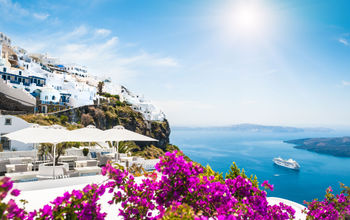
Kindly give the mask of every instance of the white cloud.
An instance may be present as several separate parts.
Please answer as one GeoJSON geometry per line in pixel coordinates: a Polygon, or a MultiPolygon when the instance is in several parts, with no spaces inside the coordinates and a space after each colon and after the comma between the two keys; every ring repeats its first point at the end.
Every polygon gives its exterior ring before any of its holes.
{"type": "Polygon", "coordinates": [[[97,29],[95,30],[95,34],[99,36],[109,36],[111,34],[111,30],[107,29],[106,29],[100,28],[102,29],[97,29]]]}
{"type": "Polygon", "coordinates": [[[47,13],[35,13],[33,14],[34,18],[35,18],[39,20],[44,20],[48,18],[49,16],[49,14],[47,13]]]}
{"type": "Polygon", "coordinates": [[[342,84],[344,86],[350,86],[350,82],[348,81],[344,81],[343,79],[342,84]]]}
{"type": "Polygon", "coordinates": [[[25,38],[17,40],[23,48],[25,48],[30,52],[38,52],[43,53],[47,52],[53,56],[59,57],[62,62],[73,62],[87,66],[92,74],[112,76],[114,80],[122,81],[128,78],[133,78],[140,74],[149,73],[160,68],[173,68],[178,66],[178,62],[174,59],[168,56],[162,56],[158,54],[152,54],[140,49],[136,46],[131,49],[135,50],[130,52],[130,47],[127,55],[123,53],[121,48],[124,48],[124,43],[121,43],[118,37],[111,35],[112,31],[108,34],[112,36],[100,35],[96,35],[96,30],[102,30],[90,28],[84,25],[77,27],[70,32],[59,32],[46,35],[41,33],[36,36],[31,36],[31,41],[25,38]]]}
{"type": "Polygon", "coordinates": [[[2,14],[2,19],[4,19],[19,20],[24,17],[29,17],[34,18],[40,20],[45,20],[49,17],[49,13],[43,13],[33,12],[30,10],[23,8],[19,2],[15,2],[11,0],[0,0],[0,14],[2,14]]]}
{"type": "Polygon", "coordinates": [[[339,38],[338,41],[346,46],[349,46],[349,43],[347,39],[343,38],[339,38]]]}
{"type": "Polygon", "coordinates": [[[71,32],[67,33],[66,38],[65,36],[64,40],[71,40],[68,38],[77,37],[81,37],[87,34],[88,32],[88,28],[84,25],[80,25],[80,26],[76,28],[71,32]]]}
{"type": "Polygon", "coordinates": [[[25,16],[29,15],[29,11],[23,8],[22,8],[20,4],[16,2],[12,2],[11,0],[0,0],[0,9],[2,16],[3,17],[7,18],[5,17],[9,16],[12,17],[16,17],[25,16]],[[6,15],[7,16],[4,16],[2,15],[6,15]]]}

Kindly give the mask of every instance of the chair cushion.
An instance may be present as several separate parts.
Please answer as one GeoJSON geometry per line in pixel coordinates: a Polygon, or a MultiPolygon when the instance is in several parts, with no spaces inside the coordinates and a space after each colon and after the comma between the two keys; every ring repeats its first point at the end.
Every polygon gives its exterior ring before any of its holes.
{"type": "Polygon", "coordinates": [[[96,152],[90,152],[91,158],[96,158],[97,156],[96,152]]]}
{"type": "Polygon", "coordinates": [[[96,166],[97,166],[98,161],[87,161],[87,167],[96,166]]]}
{"type": "Polygon", "coordinates": [[[9,158],[10,165],[11,164],[21,164],[22,163],[22,159],[18,157],[16,158],[9,158]]]}
{"type": "Polygon", "coordinates": [[[16,164],[15,167],[15,172],[24,172],[28,171],[28,165],[26,164],[16,164]]]}

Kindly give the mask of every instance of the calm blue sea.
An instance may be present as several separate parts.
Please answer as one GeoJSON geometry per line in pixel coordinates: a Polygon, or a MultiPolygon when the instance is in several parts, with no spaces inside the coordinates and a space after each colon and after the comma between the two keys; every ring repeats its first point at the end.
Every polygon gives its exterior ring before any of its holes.
{"type": "Polygon", "coordinates": [[[267,180],[275,186],[274,192],[268,192],[268,196],[275,196],[285,198],[302,204],[304,200],[309,201],[315,198],[323,199],[327,186],[332,186],[336,193],[340,192],[339,181],[350,186],[350,158],[342,158],[315,153],[300,149],[296,149],[290,144],[283,143],[283,140],[287,140],[312,137],[333,137],[350,135],[350,133],[342,132],[314,133],[275,133],[241,132],[209,130],[184,130],[173,128],[171,135],[171,143],[179,146],[181,150],[193,160],[200,163],[204,166],[208,164],[216,171],[226,173],[234,160],[239,168],[244,168],[247,174],[253,174],[257,175],[259,182],[267,180]],[[299,171],[292,170],[274,165],[272,159],[278,156],[288,159],[293,158],[300,164],[301,168],[299,171]]]}

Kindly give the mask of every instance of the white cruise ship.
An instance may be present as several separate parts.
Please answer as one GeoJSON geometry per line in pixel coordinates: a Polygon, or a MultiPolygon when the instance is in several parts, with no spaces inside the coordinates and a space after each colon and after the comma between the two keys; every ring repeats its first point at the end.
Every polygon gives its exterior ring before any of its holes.
{"type": "Polygon", "coordinates": [[[300,166],[295,160],[291,159],[285,160],[280,157],[278,157],[273,159],[273,162],[278,165],[281,166],[292,169],[298,170],[300,167],[300,166]]]}

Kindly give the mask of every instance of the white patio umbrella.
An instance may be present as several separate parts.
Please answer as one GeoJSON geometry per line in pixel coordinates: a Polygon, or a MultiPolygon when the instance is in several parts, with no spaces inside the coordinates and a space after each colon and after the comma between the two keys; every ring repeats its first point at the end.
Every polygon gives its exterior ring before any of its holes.
{"type": "Polygon", "coordinates": [[[119,154],[119,142],[122,141],[158,141],[158,140],[142,135],[132,131],[126,129],[122,126],[118,125],[119,126],[115,126],[111,129],[110,129],[103,131],[104,135],[103,134],[103,139],[106,141],[116,141],[117,143],[117,154],[119,154]]]}
{"type": "Polygon", "coordinates": [[[26,143],[32,143],[36,144],[43,143],[52,143],[54,147],[53,148],[53,177],[55,177],[55,155],[56,145],[59,143],[68,141],[66,140],[69,131],[67,130],[63,127],[58,125],[48,126],[40,126],[36,124],[33,124],[33,125],[27,128],[23,129],[3,135],[5,137],[9,138],[9,139],[18,141],[26,143]]]}
{"type": "Polygon", "coordinates": [[[104,135],[103,131],[99,129],[92,125],[89,125],[86,127],[70,131],[67,137],[65,138],[70,142],[102,142],[106,141],[103,136],[105,136],[104,135]]]}

